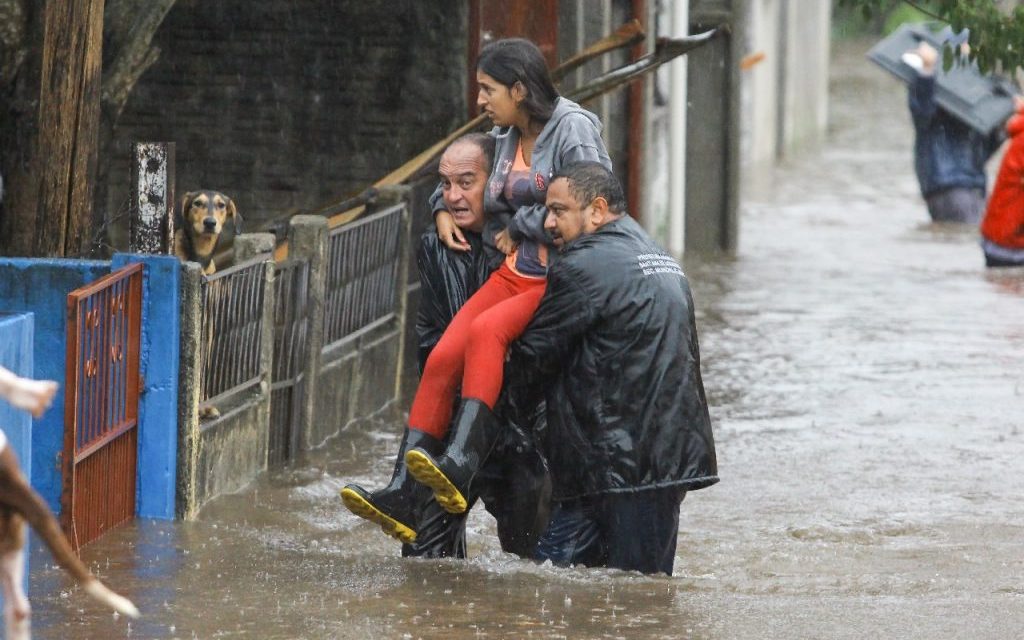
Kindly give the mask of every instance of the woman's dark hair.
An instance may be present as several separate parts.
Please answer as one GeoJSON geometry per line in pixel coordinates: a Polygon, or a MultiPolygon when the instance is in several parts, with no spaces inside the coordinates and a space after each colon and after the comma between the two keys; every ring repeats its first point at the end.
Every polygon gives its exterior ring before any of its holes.
{"type": "Polygon", "coordinates": [[[528,91],[523,104],[531,119],[540,122],[547,122],[551,117],[559,94],[553,83],[545,59],[539,48],[531,41],[520,38],[500,39],[487,45],[483,48],[478,59],[477,68],[510,89],[517,82],[521,82],[528,91]]]}

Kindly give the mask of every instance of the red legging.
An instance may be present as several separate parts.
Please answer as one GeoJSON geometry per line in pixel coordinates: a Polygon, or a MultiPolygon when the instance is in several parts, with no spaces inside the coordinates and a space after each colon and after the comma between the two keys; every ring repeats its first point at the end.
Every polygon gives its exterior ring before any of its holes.
{"type": "Polygon", "coordinates": [[[457,313],[428,357],[410,412],[409,426],[441,439],[447,432],[451,417],[455,391],[461,376],[463,397],[478,399],[493,409],[502,388],[505,355],[509,344],[522,334],[537,308],[545,289],[546,280],[542,278],[528,278],[518,275],[503,263],[457,313]]]}

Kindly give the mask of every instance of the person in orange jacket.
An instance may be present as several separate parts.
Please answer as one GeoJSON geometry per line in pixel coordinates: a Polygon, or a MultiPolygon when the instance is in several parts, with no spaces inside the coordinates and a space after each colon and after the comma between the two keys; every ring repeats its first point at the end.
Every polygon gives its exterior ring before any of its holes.
{"type": "Polygon", "coordinates": [[[987,267],[1001,267],[1024,266],[1024,99],[1018,95],[1015,99],[1016,113],[1007,121],[1006,130],[1010,142],[1002,161],[980,228],[982,238],[981,242],[987,267]]]}

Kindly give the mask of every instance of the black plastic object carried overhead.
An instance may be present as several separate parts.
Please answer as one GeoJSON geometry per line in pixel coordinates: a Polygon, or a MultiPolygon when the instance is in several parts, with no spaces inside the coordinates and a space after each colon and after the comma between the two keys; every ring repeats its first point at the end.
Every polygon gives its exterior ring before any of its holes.
{"type": "MultiPolygon", "coordinates": [[[[1014,111],[1013,97],[1017,92],[1011,82],[1004,78],[983,75],[973,63],[957,61],[947,71],[942,64],[937,65],[935,97],[940,107],[972,128],[985,135],[1002,126],[1014,111]]],[[[940,61],[945,46],[959,44],[965,40],[962,34],[954,35],[951,29],[934,23],[903,24],[894,32],[871,48],[867,54],[867,58],[909,85],[917,77],[917,71],[902,59],[904,54],[916,48],[923,40],[940,52],[940,61]]]]}

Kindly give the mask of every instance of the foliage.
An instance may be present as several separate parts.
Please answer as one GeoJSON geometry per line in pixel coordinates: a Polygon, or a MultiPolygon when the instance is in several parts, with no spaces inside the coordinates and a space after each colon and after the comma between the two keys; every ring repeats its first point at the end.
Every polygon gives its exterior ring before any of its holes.
{"type": "Polygon", "coordinates": [[[838,0],[839,6],[859,10],[868,22],[879,16],[885,16],[900,5],[908,5],[933,19],[949,24],[956,33],[965,28],[969,29],[970,57],[975,59],[983,72],[1000,71],[1007,73],[1018,67],[1024,68],[1024,5],[1020,1],[998,2],[991,0],[838,0]]]}
{"type": "Polygon", "coordinates": [[[886,11],[876,11],[866,17],[861,7],[852,5],[848,0],[837,0],[832,15],[832,27],[833,37],[839,39],[847,37],[870,37],[887,36],[904,23],[921,23],[935,21],[932,17],[904,3],[898,2],[890,9],[886,11]]]}

